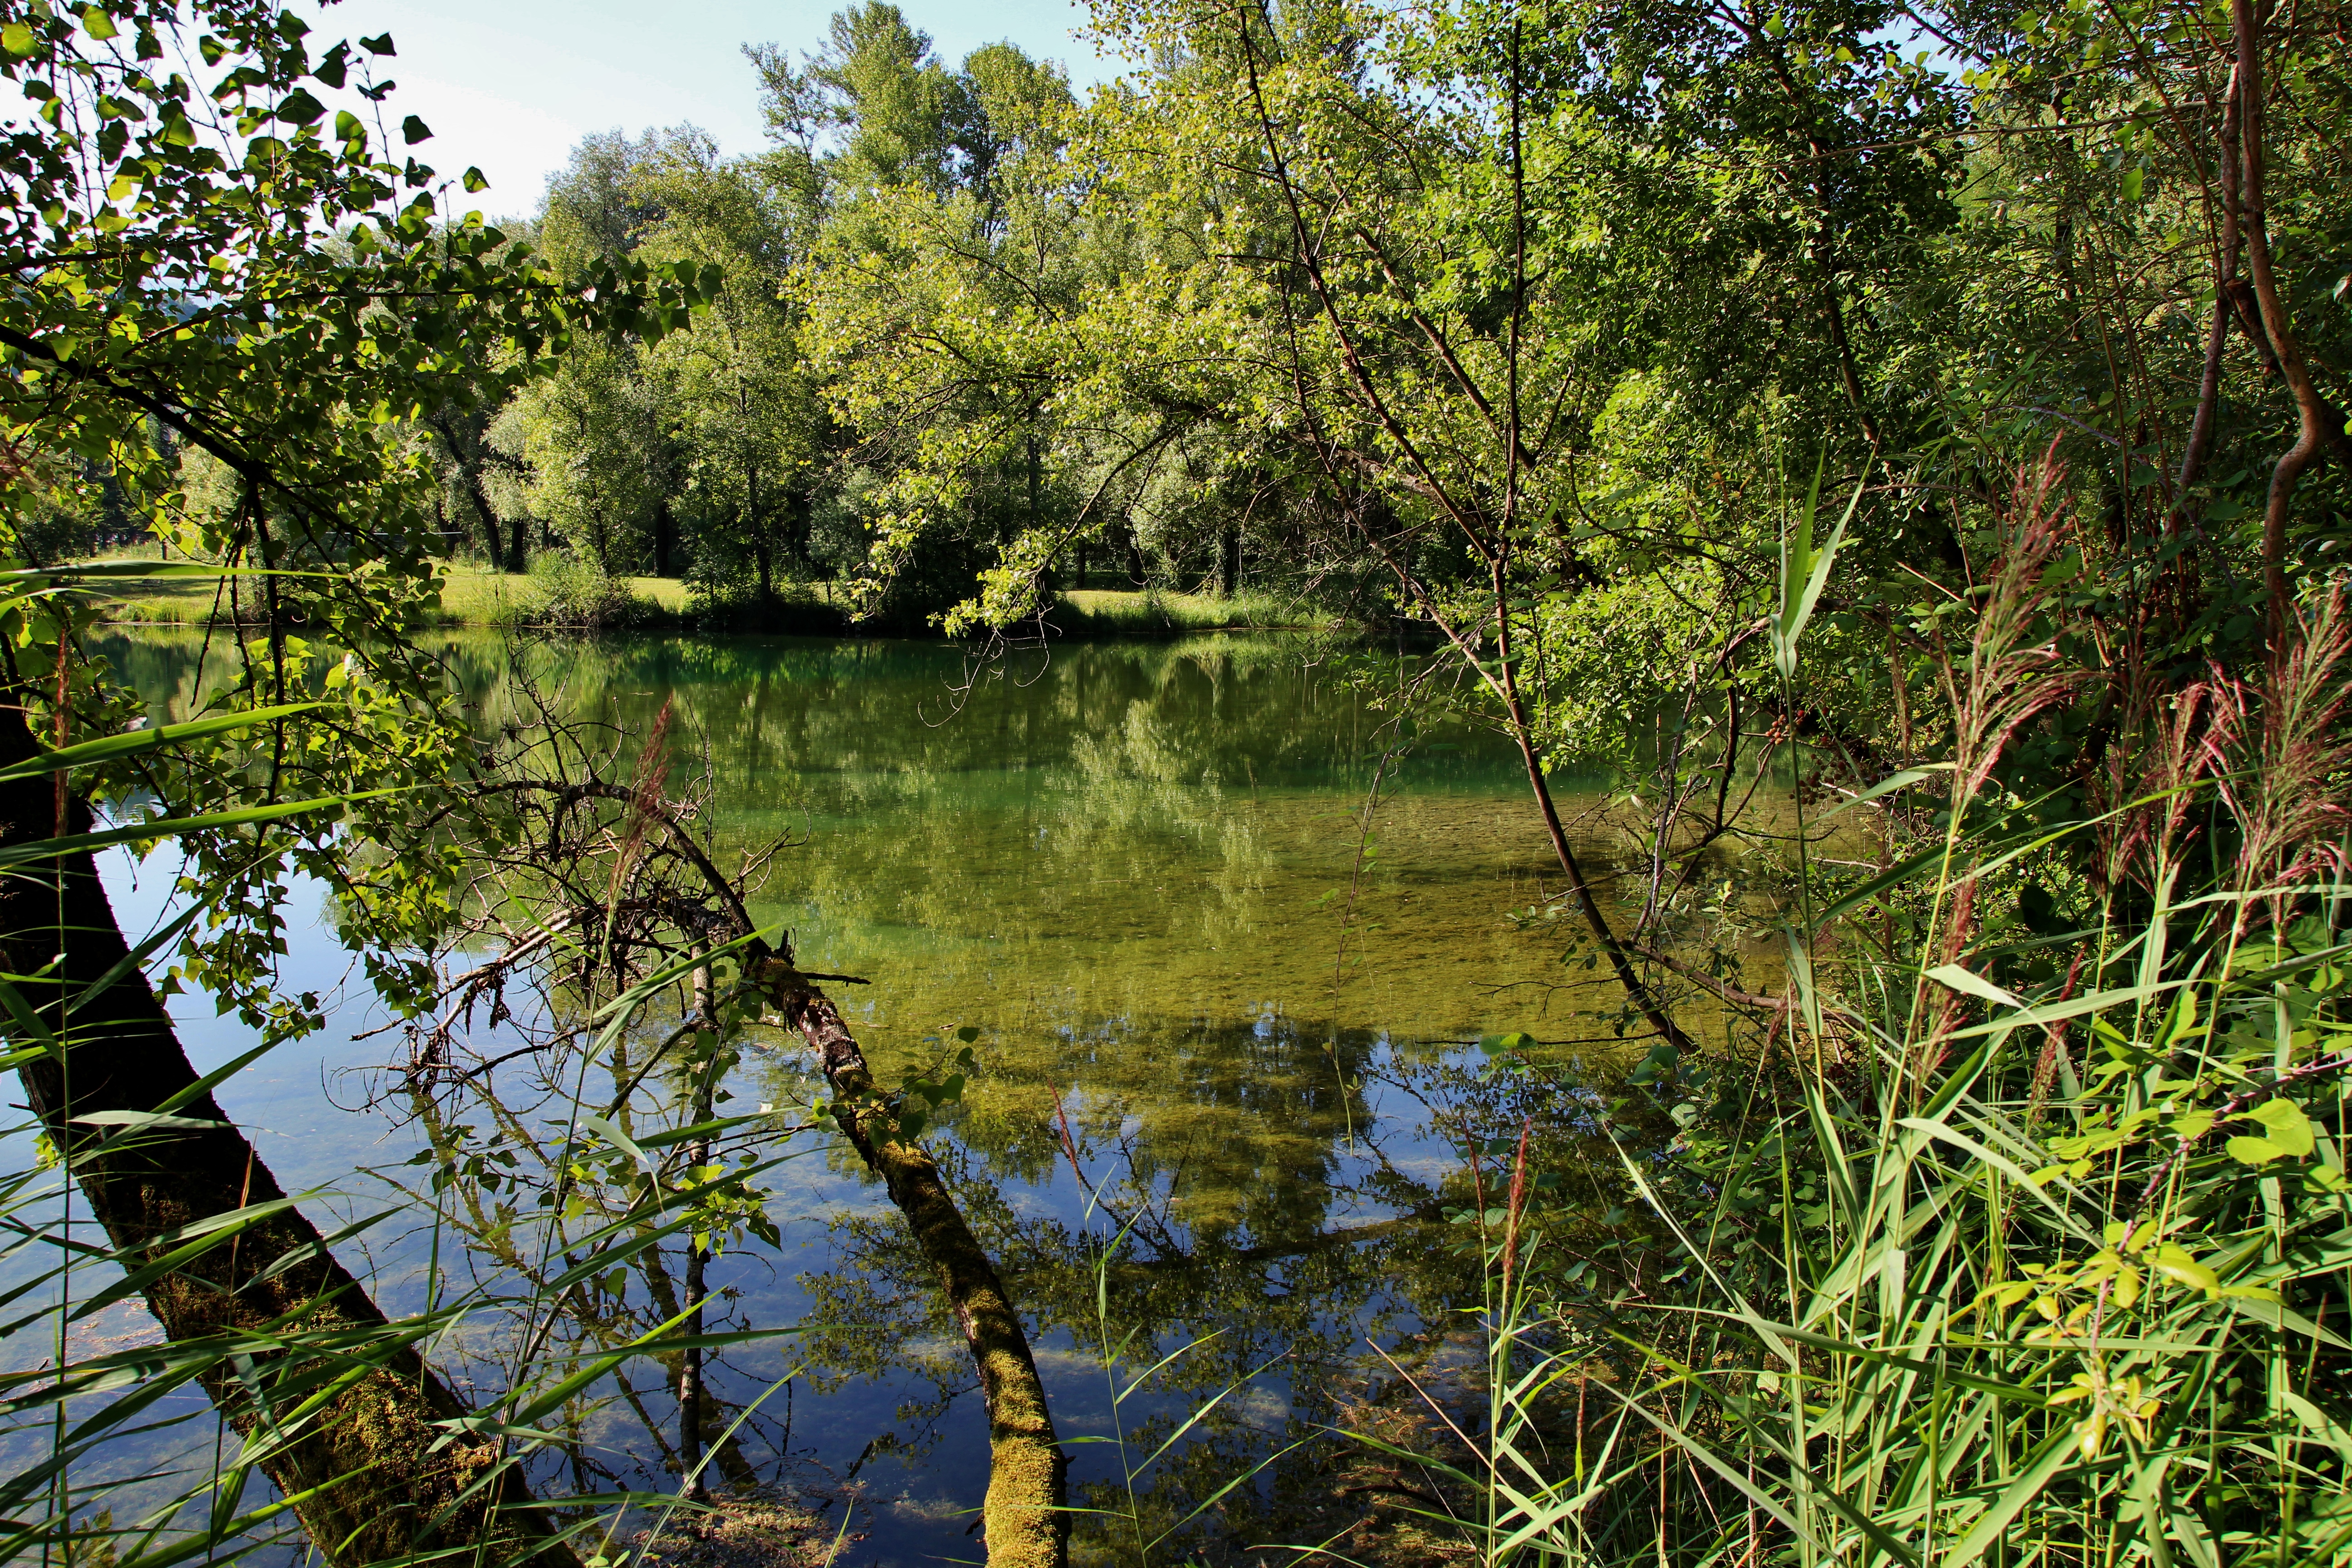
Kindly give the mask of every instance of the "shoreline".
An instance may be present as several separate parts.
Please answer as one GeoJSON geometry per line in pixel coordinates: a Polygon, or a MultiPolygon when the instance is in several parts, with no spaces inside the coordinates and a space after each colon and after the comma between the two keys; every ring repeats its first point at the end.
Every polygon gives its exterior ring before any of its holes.
{"type": "MultiPolygon", "coordinates": [[[[830,585],[796,584],[772,605],[698,603],[680,578],[618,578],[626,596],[593,616],[548,614],[544,584],[530,575],[457,571],[445,576],[441,607],[409,623],[415,630],[505,629],[591,636],[668,635],[940,637],[925,615],[887,615],[856,623],[823,592],[830,585]]],[[[1236,597],[1129,589],[1076,589],[1063,592],[1047,616],[1048,633],[1059,641],[1171,641],[1198,635],[1287,634],[1378,640],[1383,628],[1361,622],[1301,617],[1298,605],[1265,594],[1245,592],[1236,597]]],[[[267,616],[211,613],[217,591],[214,584],[191,581],[183,585],[106,594],[100,620],[117,628],[231,626],[267,629],[267,616]]]]}

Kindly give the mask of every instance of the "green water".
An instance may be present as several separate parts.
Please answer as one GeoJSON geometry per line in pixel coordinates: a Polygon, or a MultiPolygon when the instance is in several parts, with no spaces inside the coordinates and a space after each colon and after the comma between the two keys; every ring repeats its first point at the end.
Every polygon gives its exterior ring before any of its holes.
{"type": "MultiPolygon", "coordinates": [[[[955,649],[919,644],[648,643],[611,649],[537,649],[526,661],[559,706],[642,733],[668,700],[690,752],[707,745],[726,837],[795,837],[756,900],[761,916],[784,919],[809,962],[876,978],[877,1025],[888,1032],[962,1018],[1026,1039],[1112,1017],[1137,1024],[1254,1019],[1264,1012],[1414,1037],[1456,1037],[1508,1014],[1491,1000],[1499,968],[1535,956],[1510,936],[1500,912],[1534,896],[1541,839],[1513,757],[1486,736],[1446,731],[1390,766],[1374,862],[1348,910],[1359,816],[1379,752],[1393,741],[1363,697],[1280,645],[1216,642],[1188,646],[1087,645],[1014,663],[955,696],[965,672],[955,649]],[[1343,915],[1358,933],[1342,957],[1343,915]]],[[[459,643],[450,651],[469,689],[487,690],[486,717],[506,716],[491,647],[459,643]]]]}
{"type": "MultiPolygon", "coordinates": [[[[1365,1339],[1393,1345],[1445,1323],[1465,1275],[1431,1214],[1455,1165],[1447,1129],[1507,1114],[1459,1047],[1485,1032],[1559,1023],[1558,946],[1504,918],[1547,893],[1545,846],[1513,752],[1475,727],[1419,733],[1406,750],[1370,698],[1398,668],[1318,664],[1279,641],[1075,646],[973,674],[954,647],[918,643],[671,639],[524,647],[465,634],[435,645],[488,730],[549,709],[610,723],[623,759],[669,704],[678,779],[707,768],[720,863],[782,839],[752,907],[790,928],[803,967],[869,977],[835,991],[880,1071],[934,1054],[942,1029],[975,1026],[982,1073],[932,1140],[1034,1329],[1064,1434],[1102,1436],[1139,1419],[1150,1434],[1229,1384],[1238,1390],[1150,1482],[1164,1511],[1376,1388],[1365,1339]],[[1130,1367],[1204,1334],[1213,1338],[1114,1413],[1095,1347],[1096,1247],[1125,1226],[1109,1276],[1130,1367]]],[[[751,1247],[721,1259],[734,1323],[808,1328],[791,1350],[746,1352],[715,1374],[737,1405],[799,1357],[810,1368],[747,1426],[741,1452],[753,1471],[851,1510],[866,1536],[846,1562],[971,1555],[961,1515],[985,1486],[984,1429],[969,1373],[894,1214],[832,1142],[810,1135],[770,1205],[786,1233],[782,1258],[751,1247]]],[[[238,1079],[229,1113],[278,1133],[262,1146],[289,1181],[348,1173],[361,1132],[393,1162],[415,1139],[350,1089],[397,1047],[347,1038],[378,1018],[363,996],[347,996],[328,1040],[238,1079]]],[[[658,1377],[586,1433],[607,1476],[660,1485],[658,1377]]],[[[163,633],[106,644],[120,670],[175,717],[194,692],[196,638],[163,633]]],[[[791,1040],[769,1037],[737,1075],[738,1100],[790,1102],[812,1088],[791,1040]]],[[[415,1304],[423,1277],[414,1239],[371,1259],[388,1301],[415,1304]]],[[[193,1052],[208,1063],[240,1047],[236,1028],[181,1011],[193,1052]]],[[[312,973],[340,962],[322,933],[300,932],[289,962],[312,973]]],[[[1117,1474],[1114,1447],[1078,1449],[1082,1488],[1117,1474]]],[[[121,895],[131,913],[161,908],[152,879],[121,895]]]]}

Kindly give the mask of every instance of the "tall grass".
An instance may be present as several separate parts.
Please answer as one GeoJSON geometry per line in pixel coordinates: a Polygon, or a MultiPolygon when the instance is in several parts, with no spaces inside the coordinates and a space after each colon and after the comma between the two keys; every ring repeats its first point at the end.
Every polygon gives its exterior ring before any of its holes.
{"type": "MultiPolygon", "coordinates": [[[[50,1073],[43,1121],[1,1132],[23,1163],[0,1176],[0,1334],[12,1352],[0,1372],[0,1561],[138,1565],[228,1561],[299,1544],[334,1561],[572,1563],[603,1557],[635,1510],[656,1507],[658,1531],[699,1487],[699,1466],[686,1466],[677,1495],[625,1486],[530,1496],[521,1483],[580,1469],[575,1436],[623,1365],[775,1338],[789,1329],[702,1333],[699,1297],[617,1335],[567,1330],[582,1300],[669,1247],[704,1255],[726,1234],[760,1225],[756,1183],[781,1157],[709,1158],[713,1139],[765,1135],[766,1118],[711,1115],[708,1088],[743,1026],[742,1007],[701,1005],[685,1027],[663,1027],[660,1015],[686,977],[719,974],[754,934],[703,942],[593,996],[565,1023],[575,1089],[537,1134],[546,1173],[534,1206],[506,1201],[497,1231],[518,1265],[452,1291],[437,1254],[422,1310],[383,1316],[350,1279],[316,1265],[401,1216],[458,1232],[456,1196],[501,1183],[481,1172],[502,1152],[446,1128],[421,1157],[436,1168],[425,1194],[277,1193],[248,1142],[242,1142],[248,1191],[271,1194],[154,1231],[121,1194],[138,1181],[164,1189],[194,1167],[191,1141],[243,1138],[214,1110],[213,1092],[274,1048],[268,1042],[172,1092],[113,1084],[142,1109],[92,1109],[72,1069],[104,1066],[118,1000],[139,984],[138,973],[227,897],[184,874],[182,910],[102,976],[67,994],[51,973],[0,974],[0,1068],[50,1073]],[[705,1089],[658,1112],[702,1111],[689,1133],[628,1121],[629,1092],[597,1112],[576,1088],[634,1043],[640,1047],[631,1090],[658,1069],[705,1089]],[[490,1373],[472,1409],[453,1401],[418,1357],[454,1340],[467,1342],[490,1373]],[[121,1349],[90,1339],[100,1315],[146,1300],[167,1337],[121,1349]],[[289,1249],[293,1211],[357,1199],[358,1217],[289,1249]],[[295,1293],[290,1310],[257,1312],[262,1286],[295,1293]],[[319,1458],[367,1454],[357,1470],[322,1473],[319,1458]],[[327,1519],[355,1526],[347,1540],[320,1533],[327,1519]],[[403,1466],[435,1470],[436,1489],[403,1466]],[[117,1212],[92,1215],[101,1189],[117,1212]]],[[[195,815],[175,814],[27,841],[21,820],[0,870],[39,889],[88,872],[89,852],[131,839],[149,845],[191,832],[231,833],[306,813],[333,816],[360,797],[327,797],[195,815]]],[[[0,783],[37,781],[64,823],[76,774],[334,706],[324,699],[103,735],[0,767],[0,783]]],[[[557,931],[551,957],[595,963],[594,934],[557,931]]],[[[13,573],[0,591],[21,602],[53,594],[39,573],[13,573]]],[[[68,944],[46,925],[10,939],[42,953],[68,944]]],[[[519,1197],[509,1152],[505,1199],[519,1197]]]]}
{"type": "MultiPolygon", "coordinates": [[[[0,1334],[40,1336],[51,1350],[37,1364],[0,1372],[0,1449],[21,1458],[0,1486],[0,1559],[154,1568],[191,1561],[223,1562],[304,1543],[291,1499],[269,1486],[268,1472],[323,1421],[353,1418],[332,1405],[335,1394],[396,1370],[405,1356],[459,1337],[493,1351],[489,1397],[447,1422],[440,1443],[489,1441],[491,1458],[472,1479],[467,1498],[495,1498],[508,1475],[561,1473],[584,1419],[613,1398],[606,1383],[625,1364],[788,1335],[789,1329],[698,1334],[686,1321],[700,1300],[647,1329],[597,1340],[568,1323],[575,1299],[666,1244],[676,1247],[733,1219],[745,1186],[782,1162],[776,1158],[725,1169],[679,1167],[685,1142],[647,1133],[640,1144],[578,1102],[548,1140],[553,1215],[509,1227],[523,1265],[453,1291],[437,1288],[452,1272],[436,1267],[435,1297],[421,1310],[369,1326],[322,1310],[257,1331],[236,1329],[121,1350],[91,1347],[75,1332],[110,1308],[136,1300],[155,1278],[228,1255],[277,1210],[359,1195],[319,1191],[205,1218],[139,1247],[115,1249],[79,1208],[70,1183],[78,1153],[43,1142],[40,1165],[0,1177],[0,1265],[10,1281],[0,1334]],[[647,1179],[612,1184],[601,1179],[607,1165],[643,1166],[647,1179]],[[569,1187],[593,1184],[599,1201],[580,1205],[569,1187]]],[[[539,1495],[551,1534],[465,1544],[462,1560],[604,1558],[647,1517],[657,1533],[682,1510],[698,1514],[698,1464],[671,1494],[628,1488],[539,1495]]],[[[655,976],[607,1007],[580,1060],[583,1072],[635,1031],[676,975],[655,976]]],[[[442,1180],[416,1205],[393,1191],[323,1241],[345,1247],[392,1219],[438,1214],[442,1180]]],[[[144,1117],[118,1116],[106,1131],[107,1154],[171,1135],[178,1103],[144,1117]]],[[[449,1546],[423,1546],[383,1562],[450,1561],[449,1546]]],[[[705,1133],[739,1131],[764,1119],[735,1116],[705,1121],[705,1133]]],[[[19,1020],[31,1016],[17,987],[0,980],[0,999],[19,1020]]],[[[256,1050],[204,1079],[203,1091],[256,1061],[256,1050]]],[[[434,1149],[452,1175],[472,1150],[434,1149]]],[[[723,1432],[722,1445],[761,1403],[757,1398],[723,1432]]],[[[46,1047],[20,1047],[5,1066],[46,1047]]]]}
{"type": "MultiPolygon", "coordinates": [[[[2010,749],[2084,679],[2053,656],[2057,527],[2035,499],[1947,672],[1952,754],[1882,787],[1874,805],[1922,831],[1883,873],[1801,860],[1784,916],[1785,989],[1709,1060],[1659,1046],[1628,1077],[1564,1069],[1513,1040],[1489,1041],[1499,1070],[1549,1080],[1561,1114],[1532,1147],[1525,1130],[1460,1214],[1486,1258],[1483,1365],[1427,1398],[1449,1439],[1410,1451],[1441,1500],[1416,1510],[1478,1563],[2242,1565],[2352,1562],[2352,1219],[2342,1137],[2352,1048],[2352,883],[2344,879],[2346,626],[2336,600],[2310,605],[2294,639],[2261,669],[2123,694],[2113,743],[2074,813],[2019,799],[2000,782],[2010,749]],[[2038,921],[1994,914],[2031,889],[2061,890],[2038,921]]],[[[1823,561],[1785,574],[1780,614],[1792,683],[1809,583],[1823,561]]]]}
{"type": "Polygon", "coordinates": [[[1311,608],[1275,594],[1250,591],[1230,595],[1174,594],[1154,589],[1135,592],[1095,590],[1064,592],[1045,618],[1062,635],[1081,637],[1167,638],[1215,630],[1297,627],[1317,620],[1311,608]]]}

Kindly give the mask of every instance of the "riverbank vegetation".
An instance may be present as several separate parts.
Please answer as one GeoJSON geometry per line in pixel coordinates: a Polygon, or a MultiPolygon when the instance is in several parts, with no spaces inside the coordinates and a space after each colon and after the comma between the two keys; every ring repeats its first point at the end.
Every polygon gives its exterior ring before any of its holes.
{"type": "MultiPolygon", "coordinates": [[[[738,1436],[765,1397],[709,1392],[705,1355],[779,1336],[718,1327],[707,1270],[730,1250],[773,1244],[774,1110],[726,1110],[725,1079],[752,1042],[806,1053],[794,1133],[830,1129],[897,1213],[858,1232],[873,1272],[807,1339],[831,1366],[919,1333],[986,1404],[994,1463],[977,1529],[991,1562],[2335,1563],[2351,1552],[2343,549],[2352,496],[2352,184],[2344,14],[2332,3],[1765,5],[1102,1],[1101,37],[1132,68],[1085,98],[1009,44],[947,63],[894,5],[853,5],[813,46],[751,48],[772,145],[747,158],[689,128],[591,139],[527,220],[466,213],[479,173],[425,168],[430,129],[394,122],[387,37],[320,47],[290,15],[236,0],[0,0],[0,52],[27,107],[6,129],[1,479],[18,566],[1,583],[0,889],[10,1060],[44,1142],[4,1199],[45,1362],[0,1373],[39,1460],[0,1485],[10,1555],[164,1565],[291,1523],[336,1562],[613,1562],[621,1531],[717,1507],[708,1471],[750,1489],[738,1436]],[[520,619],[609,629],[636,614],[630,580],[678,580],[704,625],[774,629],[793,607],[969,640],[965,692],[1027,644],[1181,614],[1411,632],[1428,657],[1379,660],[1317,645],[1381,718],[1380,768],[1444,722],[1496,734],[1518,759],[1543,884],[1525,907],[1495,911],[1543,962],[1524,1033],[1491,1034],[1418,1088],[1450,1150],[1444,1171],[1382,1173],[1424,1321],[1339,1352],[1302,1316],[1292,1343],[1314,1420],[1249,1426],[1234,1398],[1282,1357],[1244,1365],[1182,1331],[1228,1286],[1396,1238],[1250,1236],[1207,1261],[1150,1221],[1154,1175],[1107,1179],[1058,1089],[1044,1112],[988,1104],[981,1030],[943,1033],[895,1077],[754,910],[773,845],[724,858],[665,705],[641,734],[583,725],[551,700],[484,725],[410,629],[471,579],[530,573],[520,619]],[[162,999],[176,990],[239,1014],[266,1050],[320,1029],[324,1005],[282,970],[288,881],[331,889],[336,937],[406,1026],[410,1053],[386,1100],[424,1131],[415,1210],[476,1282],[445,1295],[437,1250],[415,1313],[386,1310],[199,1074],[162,999]],[[201,583],[235,668],[183,723],[146,722],[90,648],[96,586],[201,583]],[[1114,1479],[1070,1482],[1034,1335],[1191,1412],[1129,1428],[1114,1479]],[[85,1478],[133,1427],[208,1414],[219,1457],[201,1481],[132,1521],[85,1478]],[[93,854],[170,841],[184,913],[134,947],[93,854]],[[1067,1163],[1088,1202],[1077,1227],[1034,1223],[957,1152],[993,1137],[1034,1170],[1067,1163]],[[591,1422],[632,1405],[676,1475],[674,1493],[632,1489],[594,1468],[591,1422]],[[137,1295],[161,1340],[80,1355],[71,1326],[137,1295]],[[1605,809],[1572,822],[1555,793],[1570,767],[1608,771],[1605,809]],[[69,563],[161,539],[171,563],[69,563]]],[[[1380,1068],[1334,1044],[1320,1067],[1353,1137],[1352,1100],[1380,1068]]],[[[1354,874],[1378,855],[1379,772],[1354,874]]]]}

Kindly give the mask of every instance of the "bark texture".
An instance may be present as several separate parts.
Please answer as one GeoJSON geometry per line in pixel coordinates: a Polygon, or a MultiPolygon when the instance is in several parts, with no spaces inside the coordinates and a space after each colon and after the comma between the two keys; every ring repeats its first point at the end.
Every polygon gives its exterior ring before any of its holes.
{"type": "MultiPolygon", "coordinates": [[[[208,1093],[175,1109],[174,1115],[224,1125],[102,1139],[102,1130],[72,1119],[102,1110],[151,1112],[198,1079],[163,1007],[137,967],[61,1021],[63,999],[87,989],[129,952],[90,855],[85,852],[0,873],[0,961],[16,975],[36,974],[58,958],[51,988],[23,987],[66,1049],[20,1069],[29,1103],[59,1149],[70,1152],[75,1183],[114,1247],[152,1259],[172,1249],[158,1239],[208,1217],[285,1196],[269,1168],[208,1093]]],[[[468,1412],[411,1348],[366,1367],[279,1362],[274,1370],[312,1385],[279,1403],[294,1405],[332,1381],[325,1410],[262,1468],[287,1496],[318,1489],[295,1510],[315,1548],[337,1564],[373,1563],[423,1551],[465,1553],[484,1543],[490,1562],[530,1561],[538,1568],[577,1568],[569,1549],[532,1544],[549,1532],[517,1474],[460,1505],[459,1499],[499,1458],[495,1443],[458,1441],[432,1452],[446,1430],[435,1425],[468,1412]]],[[[142,1295],[170,1340],[183,1342],[229,1331],[378,1329],[387,1321],[359,1282],[334,1259],[314,1226],[290,1205],[149,1284],[142,1295]]],[[[52,837],[62,804],[49,776],[0,783],[0,844],[14,845],[52,837]]],[[[201,1382],[238,1434],[250,1434],[268,1415],[225,1367],[201,1382]]],[[[0,765],[30,757],[37,751],[19,708],[0,709],[0,765]]],[[[80,800],[62,797],[68,831],[87,830],[90,814],[80,800]]]]}
{"type": "Polygon", "coordinates": [[[989,1568],[1064,1568],[1067,1559],[1066,1455],[1061,1450],[1024,1329],[984,1249],[971,1233],[928,1152],[915,1140],[899,1138],[898,1114],[877,1088],[861,1051],[831,1000],[787,962],[769,959],[757,974],[777,1007],[816,1052],[835,1096],[834,1115],[867,1165],[884,1179],[892,1200],[907,1217],[921,1252],[937,1269],[981,1380],[989,1416],[992,1456],[991,1481],[982,1508],[989,1568]]]}
{"type": "Polygon", "coordinates": [[[2312,377],[2274,273],[2267,227],[2264,98],[2261,71],[2262,20],[2251,0],[2231,0],[2231,15],[2237,56],[2234,76],[2239,140],[2238,205],[2251,286],[2259,311],[2260,338],[2268,339],[2270,360],[2294,396],[2298,418],[2298,440],[2276,460],[2266,498],[2263,544],[2272,652],[2275,659],[2285,658],[2288,637],[2296,624],[2285,567],[2292,499],[2305,471],[2330,447],[2347,461],[2344,416],[2324,399],[2312,377]]]}

